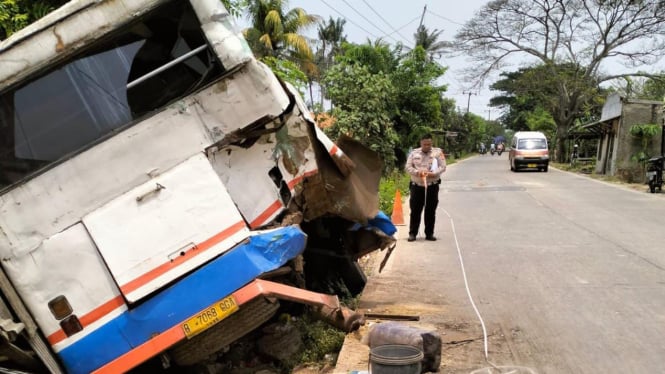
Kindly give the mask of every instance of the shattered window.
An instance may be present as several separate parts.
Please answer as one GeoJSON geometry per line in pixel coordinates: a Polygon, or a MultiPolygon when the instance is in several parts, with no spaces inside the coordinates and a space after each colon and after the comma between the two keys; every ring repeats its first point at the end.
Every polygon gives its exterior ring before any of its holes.
{"type": "Polygon", "coordinates": [[[17,88],[0,95],[0,188],[16,183],[35,171],[93,144],[105,136],[174,101],[190,94],[219,77],[224,70],[207,44],[195,14],[187,2],[174,2],[152,13],[139,22],[125,27],[125,31],[112,39],[92,46],[86,53],[17,88]]]}

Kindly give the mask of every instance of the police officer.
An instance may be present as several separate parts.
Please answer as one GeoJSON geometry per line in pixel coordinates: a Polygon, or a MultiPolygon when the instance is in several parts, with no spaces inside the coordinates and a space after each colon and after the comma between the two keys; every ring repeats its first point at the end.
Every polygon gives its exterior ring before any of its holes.
{"type": "Polygon", "coordinates": [[[416,148],[409,154],[406,165],[406,170],[410,177],[410,221],[408,241],[415,241],[419,230],[421,215],[424,207],[424,219],[426,240],[435,241],[434,230],[436,208],[438,204],[438,199],[439,185],[441,182],[440,176],[446,169],[446,165],[445,156],[440,148],[433,147],[432,135],[426,134],[420,140],[420,148],[416,148]]]}

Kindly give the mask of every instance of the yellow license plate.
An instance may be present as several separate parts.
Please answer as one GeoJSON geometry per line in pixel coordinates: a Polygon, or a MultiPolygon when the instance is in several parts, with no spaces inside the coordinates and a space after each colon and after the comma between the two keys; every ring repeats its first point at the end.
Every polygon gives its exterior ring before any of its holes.
{"type": "Polygon", "coordinates": [[[184,332],[188,339],[206,330],[235,312],[239,309],[235,299],[233,296],[228,296],[205,309],[189,319],[181,325],[184,332]]]}
{"type": "Polygon", "coordinates": [[[536,168],[537,166],[537,164],[536,164],[531,163],[526,165],[530,168],[536,168]]]}

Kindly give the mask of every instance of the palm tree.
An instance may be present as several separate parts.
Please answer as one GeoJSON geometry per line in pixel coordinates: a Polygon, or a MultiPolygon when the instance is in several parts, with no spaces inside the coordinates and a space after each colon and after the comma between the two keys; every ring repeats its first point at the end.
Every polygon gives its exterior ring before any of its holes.
{"type": "Polygon", "coordinates": [[[415,43],[416,46],[422,46],[425,50],[430,59],[433,59],[435,55],[441,55],[446,49],[450,48],[452,44],[446,41],[436,41],[439,37],[443,30],[438,30],[436,29],[430,33],[428,29],[424,25],[420,25],[414,35],[415,43]]]}
{"type": "Polygon", "coordinates": [[[320,23],[318,29],[318,37],[322,44],[322,46],[319,52],[326,67],[329,67],[334,56],[340,53],[342,43],[346,41],[346,35],[344,35],[344,26],[347,20],[339,18],[335,20],[331,17],[330,17],[327,23],[320,23]],[[330,47],[330,51],[328,51],[328,47],[330,47]]]}
{"type": "Polygon", "coordinates": [[[303,59],[311,61],[313,56],[307,38],[298,33],[317,22],[319,17],[315,15],[311,15],[301,8],[287,9],[289,0],[248,0],[247,16],[252,26],[242,32],[258,58],[269,56],[288,59],[293,61],[300,65],[303,59]]]}
{"type": "MultiPolygon", "coordinates": [[[[318,35],[321,46],[316,55],[316,63],[320,74],[326,71],[332,64],[335,57],[341,53],[341,49],[342,43],[346,42],[346,35],[344,35],[344,26],[347,20],[339,18],[334,20],[331,16],[327,23],[320,23],[318,27],[318,35]]],[[[320,100],[320,104],[323,109],[325,92],[325,87],[320,84],[321,95],[320,100]]],[[[314,101],[311,89],[311,83],[319,77],[313,75],[310,79],[310,100],[314,101]]]]}

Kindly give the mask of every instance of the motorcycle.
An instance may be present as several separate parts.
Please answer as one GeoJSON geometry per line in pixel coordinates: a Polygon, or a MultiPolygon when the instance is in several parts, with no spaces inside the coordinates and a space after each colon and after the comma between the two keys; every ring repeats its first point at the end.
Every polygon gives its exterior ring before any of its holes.
{"type": "Polygon", "coordinates": [[[495,145],[493,144],[491,144],[490,149],[490,154],[493,155],[494,155],[494,154],[496,150],[495,145]]]}
{"type": "Polygon", "coordinates": [[[665,160],[665,156],[657,156],[659,157],[654,157],[647,160],[647,165],[646,177],[650,192],[654,193],[657,187],[660,192],[662,190],[663,178],[663,161],[665,160]]]}
{"type": "Polygon", "coordinates": [[[501,155],[504,150],[504,145],[505,144],[501,143],[497,146],[497,152],[498,156],[502,156],[501,155]]]}

